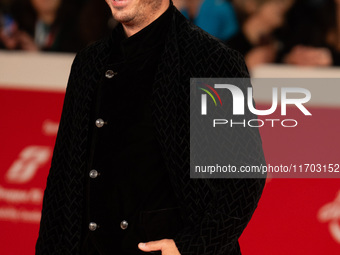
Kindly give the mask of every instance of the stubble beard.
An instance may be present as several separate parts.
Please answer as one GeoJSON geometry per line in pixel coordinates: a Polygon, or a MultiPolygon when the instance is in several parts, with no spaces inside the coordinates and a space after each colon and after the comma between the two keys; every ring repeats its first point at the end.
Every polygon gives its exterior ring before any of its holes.
{"type": "Polygon", "coordinates": [[[125,10],[127,11],[117,9],[112,11],[113,14],[115,19],[116,20],[121,23],[128,26],[141,26],[146,23],[150,23],[152,22],[148,22],[157,12],[160,8],[161,6],[162,0],[142,0],[140,6],[135,6],[130,10],[125,10]]]}

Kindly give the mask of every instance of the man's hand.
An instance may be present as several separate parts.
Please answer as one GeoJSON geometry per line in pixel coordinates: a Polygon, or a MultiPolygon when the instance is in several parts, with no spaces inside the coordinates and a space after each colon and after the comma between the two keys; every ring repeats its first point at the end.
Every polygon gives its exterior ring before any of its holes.
{"type": "Polygon", "coordinates": [[[37,51],[39,50],[32,37],[27,33],[23,31],[19,30],[16,24],[15,23],[12,27],[10,35],[3,30],[0,29],[0,42],[2,42],[7,49],[11,50],[15,49],[19,49],[29,51],[37,51]]]}
{"type": "Polygon", "coordinates": [[[0,42],[2,42],[5,47],[10,50],[15,49],[16,49],[19,43],[18,36],[18,27],[16,23],[14,23],[6,30],[0,27],[0,42]]]}
{"type": "Polygon", "coordinates": [[[138,246],[139,249],[145,252],[157,251],[161,251],[162,255],[180,255],[180,254],[173,239],[164,239],[156,241],[152,241],[145,243],[139,243],[138,246]]]}
{"type": "Polygon", "coordinates": [[[326,48],[310,47],[299,45],[293,48],[290,53],[287,54],[284,60],[285,63],[303,66],[330,66],[334,63],[333,62],[332,56],[330,50],[326,48]]]}

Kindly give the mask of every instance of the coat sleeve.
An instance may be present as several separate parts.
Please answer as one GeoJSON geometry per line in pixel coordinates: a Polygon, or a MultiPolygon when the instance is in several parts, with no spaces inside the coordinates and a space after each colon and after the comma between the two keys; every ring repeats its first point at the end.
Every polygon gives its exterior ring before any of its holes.
{"type": "Polygon", "coordinates": [[[265,179],[215,179],[210,181],[198,180],[189,180],[197,187],[199,187],[199,192],[205,192],[202,194],[196,194],[204,199],[210,200],[204,209],[199,212],[188,212],[186,219],[185,227],[178,233],[174,240],[181,255],[192,255],[196,254],[205,255],[214,255],[239,254],[238,240],[250,220],[259,200],[265,183],[265,179]]]}
{"type": "Polygon", "coordinates": [[[66,172],[70,170],[70,156],[67,149],[72,141],[72,135],[69,131],[70,121],[72,119],[74,99],[73,99],[75,87],[77,86],[77,81],[75,73],[78,66],[79,56],[77,56],[73,62],[64,99],[63,107],[56,140],[50,169],[44,194],[41,220],[38,239],[36,245],[36,254],[60,254],[60,250],[62,246],[62,235],[64,223],[63,206],[64,205],[63,180],[66,172]]]}
{"type": "MultiPolygon", "coordinates": [[[[181,207],[187,209],[183,214],[183,229],[178,233],[174,239],[177,247],[182,255],[192,255],[196,254],[205,255],[215,255],[240,254],[240,249],[238,240],[251,218],[256,208],[262,193],[265,183],[265,178],[251,179],[192,179],[188,176],[181,178],[181,207]]],[[[242,164],[242,162],[246,162],[252,165],[266,165],[260,135],[257,129],[250,130],[245,128],[240,129],[236,132],[230,132],[222,139],[230,139],[226,144],[234,149],[224,150],[223,155],[231,162],[242,164]],[[241,142],[244,140],[249,141],[246,146],[241,142]],[[234,136],[238,136],[236,140],[234,136]]],[[[209,77],[248,78],[249,76],[248,71],[243,58],[239,53],[232,50],[216,54],[215,63],[219,63],[215,66],[223,67],[219,73],[212,71],[209,77]]]]}

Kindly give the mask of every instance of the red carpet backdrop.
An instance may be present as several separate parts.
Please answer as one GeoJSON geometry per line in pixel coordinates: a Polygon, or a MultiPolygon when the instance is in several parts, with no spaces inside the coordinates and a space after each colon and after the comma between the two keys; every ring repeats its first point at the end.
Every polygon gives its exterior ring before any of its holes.
{"type": "MultiPolygon", "coordinates": [[[[38,232],[43,193],[50,164],[60,116],[66,82],[73,56],[69,55],[8,53],[0,52],[0,107],[1,111],[0,134],[1,141],[0,152],[0,193],[1,255],[33,254],[38,232]]],[[[340,179],[273,179],[269,176],[259,206],[247,228],[240,239],[241,249],[244,255],[303,254],[313,255],[328,254],[339,254],[340,248],[340,179]]],[[[315,106],[308,108],[313,114],[313,118],[306,121],[301,128],[287,129],[278,126],[274,128],[267,126],[260,128],[267,163],[274,165],[299,163],[340,164],[339,130],[340,100],[339,106],[315,106]]],[[[336,69],[315,70],[309,69],[299,70],[293,67],[265,66],[254,71],[253,76],[258,77],[284,77],[288,73],[293,77],[340,77],[340,70],[336,69]]],[[[297,121],[302,117],[298,109],[288,109],[297,121]]],[[[258,102],[258,107],[269,108],[265,102],[258,102]]]]}

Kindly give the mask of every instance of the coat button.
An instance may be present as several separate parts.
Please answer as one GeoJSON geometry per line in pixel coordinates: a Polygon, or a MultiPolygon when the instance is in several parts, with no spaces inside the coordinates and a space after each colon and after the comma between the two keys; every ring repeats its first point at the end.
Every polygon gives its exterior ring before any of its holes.
{"type": "Polygon", "coordinates": [[[98,228],[98,225],[96,223],[92,222],[90,222],[89,225],[89,230],[94,231],[98,228]]]}
{"type": "Polygon", "coordinates": [[[117,73],[111,70],[107,70],[105,74],[105,77],[109,79],[113,78],[116,74],[117,76],[117,73]]]}
{"type": "Polygon", "coordinates": [[[127,230],[128,224],[129,223],[125,220],[123,220],[120,224],[121,229],[125,230],[126,228],[127,230]]]}
{"type": "Polygon", "coordinates": [[[89,173],[90,178],[94,179],[98,177],[99,174],[97,170],[91,170],[89,173]]]}
{"type": "Polygon", "coordinates": [[[99,128],[103,127],[105,123],[103,119],[100,118],[95,121],[95,125],[99,128]]]}

